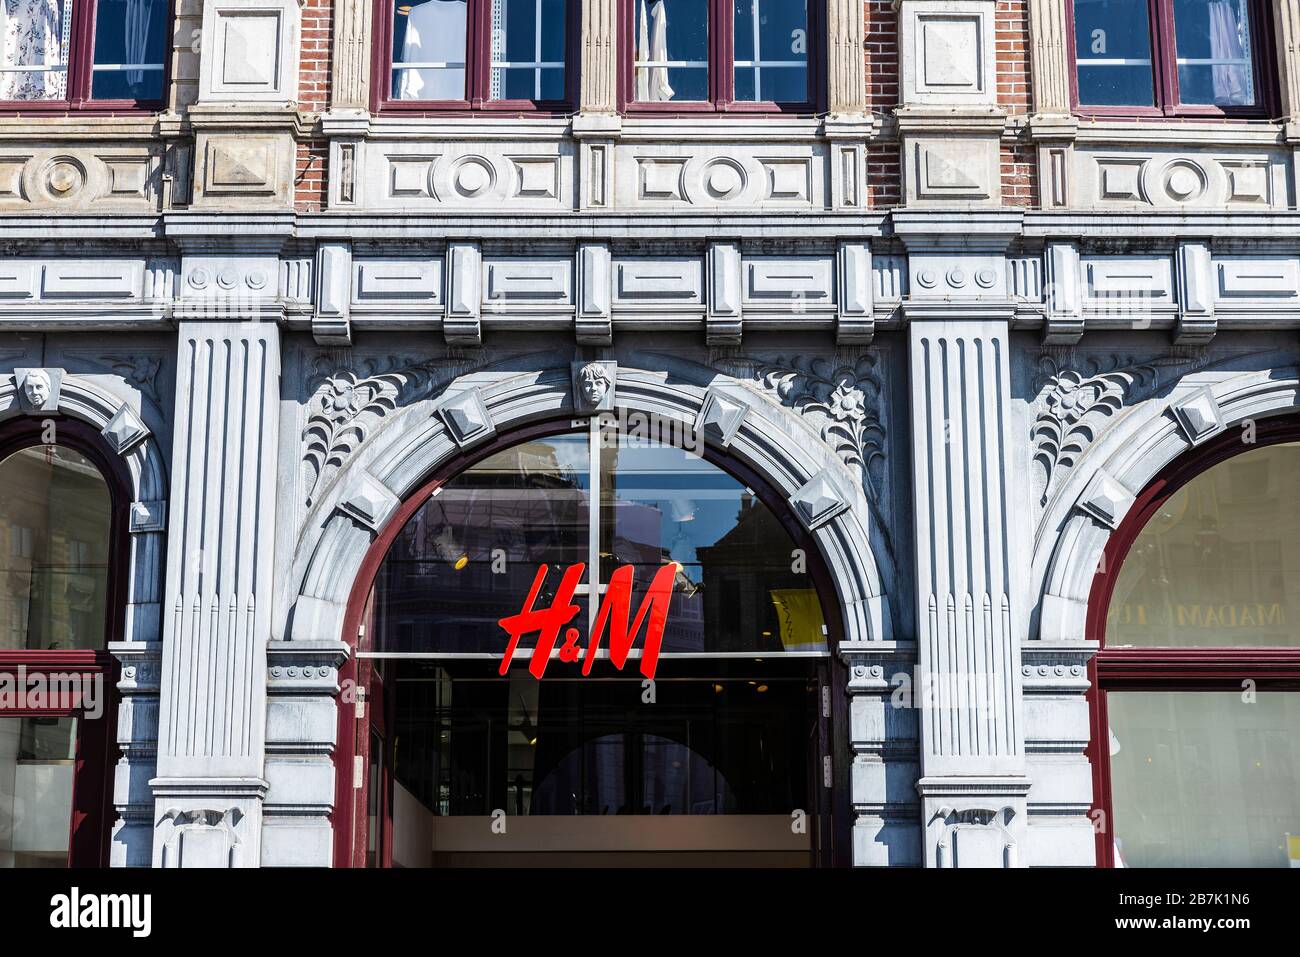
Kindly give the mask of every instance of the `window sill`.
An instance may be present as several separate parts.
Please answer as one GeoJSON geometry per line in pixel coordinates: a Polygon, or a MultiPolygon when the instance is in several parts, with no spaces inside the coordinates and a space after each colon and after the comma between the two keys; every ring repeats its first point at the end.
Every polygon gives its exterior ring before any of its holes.
{"type": "Polygon", "coordinates": [[[1250,120],[1200,117],[1172,118],[1154,116],[1137,118],[1079,116],[1076,142],[1082,144],[1109,145],[1136,144],[1167,144],[1172,147],[1200,145],[1216,146],[1237,145],[1258,147],[1285,143],[1286,123],[1282,120],[1258,119],[1250,120]]]}

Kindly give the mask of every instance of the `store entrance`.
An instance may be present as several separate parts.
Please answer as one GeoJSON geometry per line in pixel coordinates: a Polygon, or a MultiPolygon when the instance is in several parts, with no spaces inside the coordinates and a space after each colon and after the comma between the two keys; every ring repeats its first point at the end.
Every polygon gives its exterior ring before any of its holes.
{"type": "Polygon", "coordinates": [[[341,744],[353,748],[352,781],[340,781],[340,812],[352,815],[345,861],[355,866],[808,866],[833,863],[836,839],[832,823],[835,675],[815,553],[800,527],[751,475],[692,450],[604,431],[595,420],[571,431],[538,428],[500,443],[416,495],[376,545],[382,551],[356,629],[356,704],[343,717],[341,744]],[[549,632],[536,624],[516,635],[506,625],[525,611],[561,609],[565,620],[549,632]]]}
{"type": "Polygon", "coordinates": [[[370,866],[688,866],[807,867],[825,847],[818,830],[825,817],[816,774],[821,737],[819,664],[753,661],[729,666],[675,661],[649,687],[606,666],[588,677],[535,679],[521,666],[502,678],[495,667],[479,662],[397,659],[372,670],[372,701],[384,708],[372,720],[369,786],[373,793],[370,866]]]}

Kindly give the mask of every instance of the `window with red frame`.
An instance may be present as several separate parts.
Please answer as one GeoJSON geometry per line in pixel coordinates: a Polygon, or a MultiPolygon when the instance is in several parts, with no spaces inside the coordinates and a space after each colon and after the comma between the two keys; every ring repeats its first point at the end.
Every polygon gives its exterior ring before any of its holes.
{"type": "Polygon", "coordinates": [[[808,4],[802,0],[624,0],[625,101],[636,107],[666,108],[710,106],[721,109],[761,105],[811,108],[814,99],[810,82],[810,30],[808,4]]]}
{"type": "Polygon", "coordinates": [[[450,107],[523,104],[561,106],[572,99],[567,61],[577,3],[564,0],[392,0],[382,6],[382,26],[389,31],[387,75],[384,85],[384,100],[450,107]]]}
{"type": "MultiPolygon", "coordinates": [[[[113,661],[106,644],[121,624],[120,577],[115,570],[122,560],[123,477],[111,471],[109,460],[93,448],[100,436],[80,423],[58,422],[58,445],[41,442],[41,420],[27,417],[8,423],[0,439],[0,668],[0,867],[102,866],[107,863],[107,835],[111,820],[111,764],[115,722],[113,661]]],[[[32,381],[29,371],[27,389],[49,389],[46,380],[32,381]]]]}
{"type": "Polygon", "coordinates": [[[1259,423],[1258,442],[1246,446],[1237,430],[1164,471],[1139,498],[1109,544],[1090,603],[1089,636],[1103,641],[1094,663],[1094,718],[1092,738],[1099,864],[1125,867],[1300,866],[1300,652],[1300,455],[1300,425],[1259,423]]]}
{"type": "Polygon", "coordinates": [[[43,104],[77,106],[95,102],[133,105],[157,103],[163,99],[164,62],[167,45],[168,0],[0,0],[0,102],[15,104],[43,104]]]}
{"type": "Polygon", "coordinates": [[[1077,102],[1084,111],[1234,114],[1260,112],[1265,108],[1260,60],[1267,47],[1264,41],[1269,29],[1267,5],[1256,0],[1073,0],[1077,102]]]}

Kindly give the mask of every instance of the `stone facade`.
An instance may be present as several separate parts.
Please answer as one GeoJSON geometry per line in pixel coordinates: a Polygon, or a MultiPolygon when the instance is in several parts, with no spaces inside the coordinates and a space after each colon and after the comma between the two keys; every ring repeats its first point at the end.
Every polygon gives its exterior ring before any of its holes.
{"type": "Polygon", "coordinates": [[[121,663],[114,865],[331,865],[336,789],[352,783],[348,756],[335,755],[339,670],[351,652],[343,618],[363,555],[393,509],[433,469],[492,431],[573,409],[571,362],[617,360],[620,402],[697,424],[787,497],[823,549],[840,604],[847,730],[831,761],[851,809],[852,857],[857,865],[1088,866],[1095,862],[1084,624],[1091,578],[1106,541],[1143,485],[1180,452],[1243,420],[1292,410],[1300,393],[1300,221],[1296,209],[1300,90],[1294,47],[1300,0],[1275,2],[1278,56],[1265,61],[1285,111],[1276,121],[1082,121],[1071,111],[1066,0],[827,0],[819,115],[619,113],[618,2],[582,3],[579,110],[571,115],[375,113],[372,0],[179,0],[165,109],[161,114],[0,116],[0,418],[21,415],[17,370],[43,367],[61,374],[57,411],[99,427],[134,479],[127,629],[111,649],[121,663]],[[957,713],[943,697],[911,709],[894,707],[895,674],[959,671],[972,661],[995,677],[978,713],[957,713]],[[440,411],[463,402],[482,431],[462,435],[440,411]],[[720,389],[740,419],[709,431],[720,389]],[[838,387],[856,397],[851,409],[824,401],[838,387]]]}

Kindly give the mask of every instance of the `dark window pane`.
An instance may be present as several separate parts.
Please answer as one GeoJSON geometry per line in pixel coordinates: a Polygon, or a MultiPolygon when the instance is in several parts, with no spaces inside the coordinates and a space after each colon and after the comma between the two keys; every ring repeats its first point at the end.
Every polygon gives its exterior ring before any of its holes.
{"type": "Polygon", "coordinates": [[[21,450],[0,462],[0,524],[8,540],[0,545],[0,650],[101,648],[105,639],[111,505],[108,487],[94,464],[76,452],[55,445],[21,450]]]}
{"type": "Polygon", "coordinates": [[[71,20],[72,0],[23,0],[14,4],[9,0],[0,0],[7,4],[0,34],[0,100],[57,100],[67,97],[67,67],[68,45],[64,37],[64,23],[71,20]],[[41,69],[15,69],[22,67],[41,69]]]}
{"type": "Polygon", "coordinates": [[[564,97],[566,13],[564,0],[492,0],[492,63],[489,94],[490,99],[557,100],[564,97]]]}
{"type": "Polygon", "coordinates": [[[634,0],[633,42],[635,53],[635,99],[640,102],[685,101],[708,100],[708,0],[634,0]]]}
{"type": "Polygon", "coordinates": [[[1180,102],[1187,104],[1212,104],[1220,106],[1250,106],[1256,103],[1252,62],[1251,26],[1247,0],[1175,0],[1174,9],[1179,90],[1180,102]]]}
{"type": "Polygon", "coordinates": [[[807,61],[808,29],[806,4],[787,0],[734,0],[734,38],[735,100],[743,101],[805,102],[808,98],[808,80],[807,61]]]}
{"type": "Polygon", "coordinates": [[[91,95],[95,99],[111,99],[160,100],[163,95],[163,81],[168,29],[167,18],[168,0],[98,0],[95,21],[95,46],[91,95]]]}
{"type": "Polygon", "coordinates": [[[467,0],[425,0],[419,4],[406,0],[395,0],[394,8],[392,96],[396,99],[435,101],[463,100],[466,96],[465,76],[467,0]]]}
{"type": "Polygon", "coordinates": [[[416,802],[397,800],[396,812],[412,816],[485,816],[500,808],[510,816],[783,814],[808,805],[807,746],[813,689],[804,678],[770,671],[764,678],[712,677],[703,665],[692,665],[693,677],[661,678],[654,707],[644,705],[640,680],[548,678],[540,683],[519,669],[503,677],[478,663],[405,660],[396,663],[396,784],[416,802]]]}
{"type": "Polygon", "coordinates": [[[1128,867],[1288,867],[1288,835],[1300,834],[1300,791],[1294,786],[1300,771],[1300,693],[1264,692],[1246,702],[1240,692],[1109,692],[1107,697],[1116,861],[1128,867]]]}
{"type": "Polygon", "coordinates": [[[1154,106],[1152,55],[1148,0],[1076,0],[1075,6],[1077,67],[1079,100],[1083,105],[1104,106],[1109,105],[1154,106]]]}

